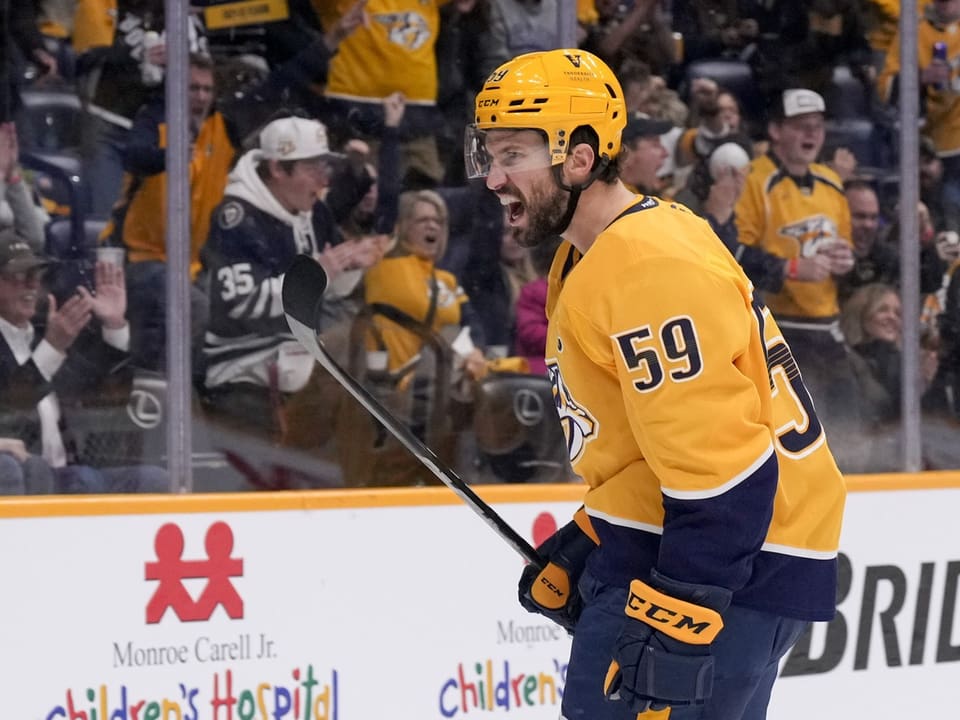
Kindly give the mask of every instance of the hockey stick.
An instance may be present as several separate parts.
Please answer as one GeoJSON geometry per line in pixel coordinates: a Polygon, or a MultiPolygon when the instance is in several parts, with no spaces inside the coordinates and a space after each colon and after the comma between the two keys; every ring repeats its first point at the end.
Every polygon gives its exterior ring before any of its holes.
{"type": "Polygon", "coordinates": [[[379,422],[443,483],[452,490],[502,538],[527,561],[538,567],[544,567],[544,561],[533,547],[462,480],[453,469],[448,467],[404,424],[391,413],[364,387],[344,370],[329,354],[318,337],[318,319],[328,278],[325,271],[311,256],[303,254],[297,256],[285,274],[282,286],[282,303],[289,327],[298,340],[334,378],[342,386],[379,422]]]}

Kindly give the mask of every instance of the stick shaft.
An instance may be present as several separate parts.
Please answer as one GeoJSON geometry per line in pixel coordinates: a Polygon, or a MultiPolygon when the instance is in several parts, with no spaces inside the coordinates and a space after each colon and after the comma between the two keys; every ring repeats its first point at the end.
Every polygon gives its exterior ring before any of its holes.
{"type": "Polygon", "coordinates": [[[409,451],[445,485],[455,493],[516,551],[529,562],[542,567],[544,562],[533,546],[529,543],[491,507],[479,497],[455,471],[449,467],[402,422],[395,416],[357,380],[350,375],[336,362],[319,341],[313,317],[296,317],[304,313],[298,310],[310,308],[314,313],[321,303],[323,290],[316,282],[316,268],[311,268],[301,276],[296,262],[285,275],[283,291],[284,307],[291,331],[320,364],[345,389],[409,451]]]}

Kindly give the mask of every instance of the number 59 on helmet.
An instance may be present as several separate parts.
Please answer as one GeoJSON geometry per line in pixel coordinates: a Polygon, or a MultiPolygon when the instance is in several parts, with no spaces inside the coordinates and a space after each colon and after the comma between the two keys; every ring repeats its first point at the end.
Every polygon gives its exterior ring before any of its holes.
{"type": "Polygon", "coordinates": [[[590,53],[576,49],[559,49],[521,55],[498,67],[486,80],[476,99],[475,122],[467,127],[465,139],[465,161],[468,178],[487,177],[491,160],[485,146],[485,134],[491,130],[540,130],[546,135],[547,151],[542,164],[549,167],[563,162],[567,155],[571,133],[580,126],[590,126],[596,133],[599,141],[598,154],[609,162],[620,152],[621,134],[627,120],[621,85],[606,63],[590,53]]]}

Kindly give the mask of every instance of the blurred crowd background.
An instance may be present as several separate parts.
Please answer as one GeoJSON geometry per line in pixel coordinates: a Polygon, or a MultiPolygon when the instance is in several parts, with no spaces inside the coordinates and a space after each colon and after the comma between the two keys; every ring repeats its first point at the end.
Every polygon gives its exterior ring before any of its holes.
{"type": "Polygon", "coordinates": [[[619,77],[630,116],[619,162],[620,178],[637,191],[686,205],[712,225],[784,325],[842,471],[856,473],[901,470],[902,328],[919,326],[923,469],[960,468],[957,386],[960,374],[960,141],[960,0],[919,0],[920,128],[899,127],[899,1],[887,0],[274,0],[192,4],[188,10],[189,297],[167,298],[166,38],[163,0],[0,0],[0,494],[164,492],[184,485],[167,473],[167,429],[171,423],[192,423],[192,491],[423,485],[437,480],[292,340],[279,299],[284,271],[297,253],[312,253],[330,274],[321,321],[322,338],[331,355],[469,483],[574,482],[544,365],[546,276],[559,238],[532,250],[517,246],[498,200],[463,170],[464,127],[473,120],[473,97],[493,70],[516,54],[576,45],[603,58],[619,77]],[[169,409],[168,342],[190,349],[189,415],[175,418],[169,409]],[[901,242],[919,247],[919,317],[902,316],[901,242]],[[918,238],[905,238],[899,227],[899,194],[904,184],[919,188],[918,238]],[[903,132],[916,139],[920,160],[918,177],[902,177],[898,153],[903,132]],[[167,334],[169,305],[189,319],[183,332],[167,334]]]}

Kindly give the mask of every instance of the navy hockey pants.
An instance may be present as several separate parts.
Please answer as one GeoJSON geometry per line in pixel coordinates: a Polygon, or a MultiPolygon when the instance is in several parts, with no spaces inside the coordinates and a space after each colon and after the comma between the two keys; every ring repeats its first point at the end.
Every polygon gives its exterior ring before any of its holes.
{"type": "MultiPolygon", "coordinates": [[[[724,614],[724,628],[712,645],[712,653],[715,659],[713,695],[704,706],[671,709],[670,720],[764,720],[771,690],[777,675],[779,661],[803,634],[809,623],[732,605],[724,614]]],[[[580,590],[586,606],[576,628],[562,698],[562,716],[567,720],[634,720],[639,716],[630,712],[624,703],[607,700],[603,694],[603,684],[610,661],[613,645],[623,623],[627,592],[626,588],[602,584],[586,571],[580,581],[580,590]]]]}

